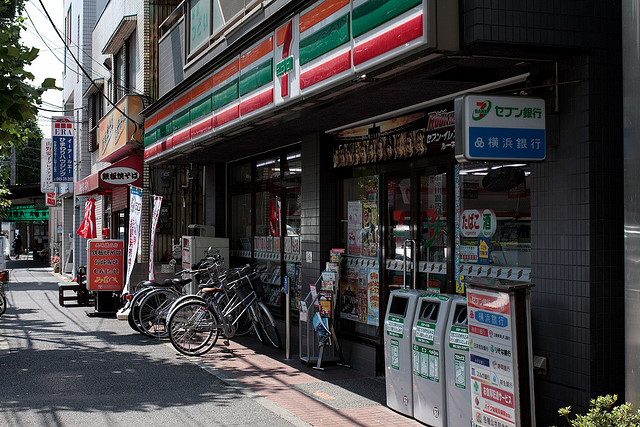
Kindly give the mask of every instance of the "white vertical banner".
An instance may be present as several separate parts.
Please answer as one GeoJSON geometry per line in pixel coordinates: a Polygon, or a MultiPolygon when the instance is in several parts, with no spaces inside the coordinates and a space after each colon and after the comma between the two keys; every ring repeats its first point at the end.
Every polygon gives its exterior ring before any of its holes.
{"type": "Polygon", "coordinates": [[[130,202],[129,225],[128,244],[127,267],[127,274],[125,284],[122,292],[125,294],[129,293],[130,277],[132,272],[136,257],[139,244],[141,219],[142,201],[142,189],[131,186],[130,189],[130,202]]]}
{"type": "Polygon", "coordinates": [[[55,186],[52,180],[53,159],[52,156],[52,140],[49,138],[43,138],[41,142],[41,192],[46,193],[50,193],[55,192],[55,186]]]}
{"type": "Polygon", "coordinates": [[[150,234],[150,241],[149,270],[149,274],[148,279],[155,282],[155,271],[154,256],[155,240],[157,225],[162,204],[162,196],[158,196],[154,195],[154,199],[152,219],[152,224],[150,234]]]}

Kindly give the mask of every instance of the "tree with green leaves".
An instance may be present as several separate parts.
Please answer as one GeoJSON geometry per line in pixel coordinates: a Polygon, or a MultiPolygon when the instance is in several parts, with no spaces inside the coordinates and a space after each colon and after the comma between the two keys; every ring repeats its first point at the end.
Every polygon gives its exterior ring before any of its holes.
{"type": "MultiPolygon", "coordinates": [[[[37,138],[38,134],[33,132],[32,127],[24,126],[26,122],[36,119],[38,111],[37,106],[42,103],[41,95],[47,90],[56,88],[54,78],[46,78],[39,87],[31,84],[36,77],[25,69],[34,61],[40,50],[22,45],[20,41],[21,31],[25,29],[23,14],[25,0],[0,0],[0,149],[13,145],[21,146],[30,138],[37,138]]],[[[7,194],[7,189],[0,184],[0,214],[8,207],[7,194]]]]}

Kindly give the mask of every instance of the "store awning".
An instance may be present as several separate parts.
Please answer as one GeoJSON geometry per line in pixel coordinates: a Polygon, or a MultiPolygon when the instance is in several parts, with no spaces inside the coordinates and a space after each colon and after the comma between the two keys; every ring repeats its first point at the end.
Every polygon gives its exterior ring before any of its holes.
{"type": "Polygon", "coordinates": [[[142,186],[142,158],[136,155],[132,155],[121,160],[97,172],[92,174],[77,182],[75,186],[75,191],[76,195],[102,194],[109,193],[113,188],[120,187],[125,187],[129,185],[142,186]]]}

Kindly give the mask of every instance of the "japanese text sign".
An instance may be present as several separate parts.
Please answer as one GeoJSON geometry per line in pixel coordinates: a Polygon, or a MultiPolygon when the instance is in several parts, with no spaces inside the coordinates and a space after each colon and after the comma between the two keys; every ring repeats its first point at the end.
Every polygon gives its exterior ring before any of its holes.
{"type": "Polygon", "coordinates": [[[96,240],[92,239],[88,241],[88,257],[87,280],[88,289],[92,291],[118,291],[122,290],[124,273],[124,242],[121,240],[96,240]]]}
{"type": "Polygon", "coordinates": [[[50,193],[55,191],[55,187],[52,178],[52,170],[53,166],[52,155],[52,140],[49,138],[43,138],[41,142],[41,191],[44,193],[50,193]]]}
{"type": "Polygon", "coordinates": [[[503,161],[507,160],[524,161],[543,161],[546,157],[545,132],[545,101],[541,99],[521,96],[515,97],[484,95],[466,95],[456,100],[456,135],[459,139],[456,145],[456,158],[460,161],[503,161]]]}
{"type": "Polygon", "coordinates": [[[73,124],[69,118],[62,116],[57,117],[52,117],[52,183],[64,183],[73,182],[73,162],[74,158],[73,151],[74,147],[73,124]]]}
{"type": "Polygon", "coordinates": [[[469,319],[470,366],[471,372],[473,418],[478,426],[502,425],[506,427],[511,427],[517,424],[516,380],[515,373],[516,368],[514,335],[512,330],[513,320],[512,302],[508,293],[474,289],[468,289],[467,296],[469,319]]]}

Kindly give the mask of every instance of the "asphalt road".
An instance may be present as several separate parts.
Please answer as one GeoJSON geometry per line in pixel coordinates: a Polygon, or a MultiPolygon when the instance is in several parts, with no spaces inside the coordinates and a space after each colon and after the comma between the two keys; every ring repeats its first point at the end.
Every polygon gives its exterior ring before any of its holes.
{"type": "Polygon", "coordinates": [[[6,287],[9,307],[4,315],[0,316],[0,426],[150,426],[169,425],[192,426],[208,425],[233,426],[278,426],[300,424],[261,398],[235,386],[225,383],[201,368],[198,362],[178,355],[168,343],[146,338],[130,329],[127,322],[112,318],[90,317],[85,312],[94,310],[86,307],[59,307],[57,285],[60,278],[33,261],[10,261],[11,280],[6,287]]]}

